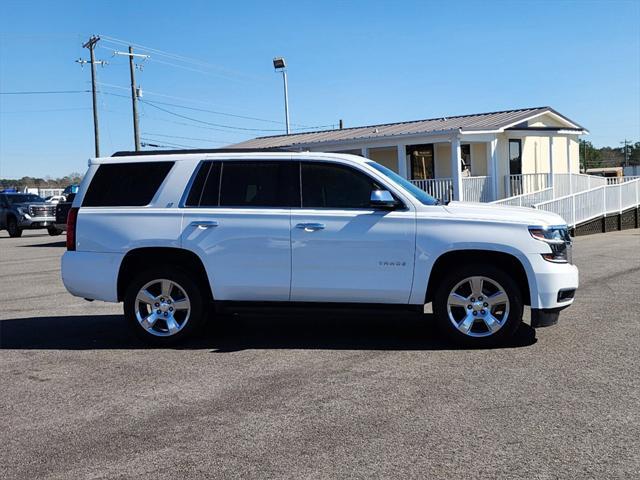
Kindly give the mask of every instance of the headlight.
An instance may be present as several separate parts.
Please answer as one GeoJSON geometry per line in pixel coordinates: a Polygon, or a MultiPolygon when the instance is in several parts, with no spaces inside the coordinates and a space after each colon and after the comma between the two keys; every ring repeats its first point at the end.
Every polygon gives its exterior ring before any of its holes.
{"type": "Polygon", "coordinates": [[[24,207],[17,207],[18,214],[19,213],[23,215],[28,212],[26,210],[24,207]]]}
{"type": "Polygon", "coordinates": [[[542,254],[543,258],[548,261],[556,263],[567,263],[571,262],[571,240],[567,226],[540,227],[536,226],[530,226],[529,231],[533,238],[547,243],[551,249],[551,253],[542,254]]]}

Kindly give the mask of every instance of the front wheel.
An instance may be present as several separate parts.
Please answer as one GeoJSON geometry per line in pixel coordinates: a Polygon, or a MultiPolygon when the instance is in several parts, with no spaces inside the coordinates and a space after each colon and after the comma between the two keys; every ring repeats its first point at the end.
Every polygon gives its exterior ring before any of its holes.
{"type": "Polygon", "coordinates": [[[61,234],[62,232],[63,231],[54,227],[48,227],[48,234],[51,236],[57,236],[61,234]]]}
{"type": "Polygon", "coordinates": [[[10,237],[13,238],[21,237],[22,233],[22,229],[18,227],[18,225],[17,221],[14,217],[10,217],[8,220],[7,225],[7,229],[10,237]]]}
{"type": "Polygon", "coordinates": [[[468,346],[486,347],[503,343],[513,336],[522,321],[523,306],[522,295],[517,284],[506,272],[491,265],[472,265],[452,271],[443,280],[435,295],[433,307],[437,323],[444,334],[456,343],[468,346]]]}
{"type": "Polygon", "coordinates": [[[174,269],[159,269],[145,271],[136,277],[129,285],[126,292],[124,302],[124,313],[126,319],[138,337],[147,343],[157,346],[169,346],[184,340],[198,331],[204,322],[203,294],[199,285],[195,282],[184,272],[174,269]]]}

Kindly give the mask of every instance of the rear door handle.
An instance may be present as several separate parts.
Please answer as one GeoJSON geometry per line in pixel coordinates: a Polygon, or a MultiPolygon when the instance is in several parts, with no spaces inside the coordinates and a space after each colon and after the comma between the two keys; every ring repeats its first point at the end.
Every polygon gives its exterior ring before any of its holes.
{"type": "Polygon", "coordinates": [[[300,223],[296,225],[296,228],[301,229],[302,229],[307,232],[311,232],[319,230],[325,229],[325,224],[319,223],[300,223]]]}
{"type": "Polygon", "coordinates": [[[216,227],[219,225],[217,221],[192,221],[190,225],[194,227],[202,229],[206,229],[216,227]]]}

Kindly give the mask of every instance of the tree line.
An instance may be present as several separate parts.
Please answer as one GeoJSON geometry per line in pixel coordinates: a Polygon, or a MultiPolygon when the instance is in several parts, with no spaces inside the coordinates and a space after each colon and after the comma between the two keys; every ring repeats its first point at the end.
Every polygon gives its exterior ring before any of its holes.
{"type": "Polygon", "coordinates": [[[25,187],[50,188],[63,188],[73,184],[79,184],[83,177],[83,175],[77,172],[73,172],[63,177],[55,178],[47,176],[43,178],[27,176],[17,179],[0,179],[0,188],[15,188],[20,190],[25,187]]]}
{"type": "Polygon", "coordinates": [[[580,140],[580,164],[583,169],[593,168],[614,167],[629,165],[640,165],[640,142],[630,143],[626,144],[626,153],[624,145],[620,147],[604,147],[598,148],[594,147],[590,141],[584,140],[580,140]]]}

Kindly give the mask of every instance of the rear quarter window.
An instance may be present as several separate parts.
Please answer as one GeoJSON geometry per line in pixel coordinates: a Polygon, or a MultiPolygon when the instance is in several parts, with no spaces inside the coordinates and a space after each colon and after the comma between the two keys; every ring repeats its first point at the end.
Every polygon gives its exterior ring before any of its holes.
{"type": "Polygon", "coordinates": [[[82,206],[95,207],[126,206],[143,206],[149,204],[175,162],[136,162],[138,163],[101,164],[94,175],[85,195],[82,206]]]}

